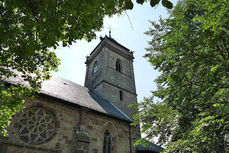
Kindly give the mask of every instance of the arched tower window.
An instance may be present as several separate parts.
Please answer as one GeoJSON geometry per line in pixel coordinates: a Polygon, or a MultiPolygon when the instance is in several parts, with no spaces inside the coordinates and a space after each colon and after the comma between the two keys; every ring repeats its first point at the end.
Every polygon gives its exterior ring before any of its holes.
{"type": "Polygon", "coordinates": [[[110,153],[111,151],[111,135],[109,131],[107,129],[104,133],[104,137],[103,148],[103,153],[110,153]]]}
{"type": "Polygon", "coordinates": [[[95,61],[93,67],[93,74],[95,74],[98,70],[98,65],[97,61],[95,61]]]}
{"type": "Polygon", "coordinates": [[[121,61],[118,59],[116,62],[116,71],[121,72],[121,61]]]}

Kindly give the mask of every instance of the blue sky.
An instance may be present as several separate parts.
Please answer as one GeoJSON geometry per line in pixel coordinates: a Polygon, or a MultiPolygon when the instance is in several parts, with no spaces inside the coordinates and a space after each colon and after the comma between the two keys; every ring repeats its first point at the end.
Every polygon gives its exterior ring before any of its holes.
{"type": "MultiPolygon", "coordinates": [[[[111,29],[111,36],[118,42],[133,51],[134,51],[134,66],[136,87],[139,101],[143,99],[143,97],[147,97],[151,95],[150,91],[156,90],[156,85],[154,81],[159,74],[150,64],[146,59],[142,57],[146,52],[144,48],[148,47],[147,41],[151,39],[143,33],[148,30],[150,26],[149,20],[158,21],[160,15],[163,19],[164,18],[168,17],[167,10],[160,4],[156,7],[152,8],[149,3],[142,4],[144,5],[135,4],[134,9],[126,12],[119,16],[116,15],[111,18],[106,17],[104,20],[104,27],[101,31],[96,33],[98,38],[90,42],[83,41],[78,41],[69,47],[59,47],[56,51],[57,57],[61,60],[61,64],[59,67],[59,71],[54,73],[53,74],[74,82],[83,86],[85,77],[86,67],[84,63],[86,59],[85,57],[93,50],[100,41],[99,37],[109,33],[109,26],[111,29]]],[[[174,4],[177,0],[171,0],[174,4]]]]}

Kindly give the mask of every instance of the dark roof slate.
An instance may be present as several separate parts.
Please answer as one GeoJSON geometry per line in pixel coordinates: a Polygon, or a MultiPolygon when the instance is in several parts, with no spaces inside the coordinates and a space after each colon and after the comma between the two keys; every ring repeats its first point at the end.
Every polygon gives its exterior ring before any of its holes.
{"type": "Polygon", "coordinates": [[[109,37],[105,35],[106,36],[102,39],[108,39],[117,45],[121,47],[128,52],[130,52],[130,49],[129,49],[116,41],[114,38],[110,37],[109,37]]]}
{"type": "Polygon", "coordinates": [[[135,147],[137,147],[137,151],[140,152],[146,152],[144,151],[155,153],[159,153],[163,151],[163,148],[155,144],[151,143],[151,145],[149,146],[145,146],[139,145],[135,147]]]}
{"type": "MultiPolygon", "coordinates": [[[[66,104],[75,104],[83,107],[88,108],[101,113],[123,120],[130,122],[132,122],[132,120],[120,110],[115,105],[108,101],[100,97],[99,95],[85,87],[79,85],[75,83],[65,79],[56,76],[52,76],[51,80],[45,81],[42,83],[41,94],[43,94],[56,98],[60,99],[66,102],[66,104]]],[[[5,81],[7,82],[14,85],[21,84],[28,85],[22,78],[18,77],[14,78],[9,78],[5,81]]]]}
{"type": "MultiPolygon", "coordinates": [[[[85,63],[86,65],[89,61],[90,64],[91,60],[91,57],[95,57],[92,55],[96,53],[94,52],[97,52],[98,48],[100,48],[100,47],[105,45],[103,44],[110,44],[109,41],[115,44],[124,50],[125,54],[129,55],[133,54],[133,51],[129,51],[131,50],[129,49],[117,42],[114,38],[110,37],[109,37],[105,35],[105,37],[100,37],[101,42],[100,40],[100,42],[94,49],[90,54],[90,57],[89,55],[85,63]]],[[[132,57],[133,59],[133,56],[132,57]]]]}

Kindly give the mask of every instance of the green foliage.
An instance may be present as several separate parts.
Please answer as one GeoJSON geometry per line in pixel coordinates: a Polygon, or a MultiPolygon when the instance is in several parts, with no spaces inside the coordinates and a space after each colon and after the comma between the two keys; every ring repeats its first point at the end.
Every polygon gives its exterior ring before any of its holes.
{"type": "Polygon", "coordinates": [[[6,131],[7,132],[5,128],[10,124],[10,120],[15,113],[24,108],[22,104],[24,103],[25,96],[32,96],[32,90],[25,87],[21,85],[18,85],[17,87],[10,85],[12,86],[3,85],[5,84],[1,83],[0,94],[0,98],[1,100],[0,105],[1,103],[0,112],[0,132],[1,130],[3,134],[6,135],[6,131]]]}
{"type": "Polygon", "coordinates": [[[158,3],[159,5],[160,0],[150,0],[150,5],[153,7],[157,5],[158,3]]]}
{"type": "MultiPolygon", "coordinates": [[[[163,6],[169,9],[172,9],[173,7],[173,3],[168,0],[154,0],[150,0],[150,3],[151,7],[154,7],[160,3],[160,1],[161,1],[163,6]]],[[[137,0],[135,1],[139,4],[144,4],[142,3],[149,1],[147,0],[137,0]]]]}
{"type": "Polygon", "coordinates": [[[139,4],[143,4],[144,2],[144,0],[137,0],[135,1],[139,4]]]}
{"type": "Polygon", "coordinates": [[[106,15],[110,16],[128,9],[132,9],[133,7],[131,0],[92,0],[26,0],[22,1],[14,0],[0,0],[0,64],[0,80],[4,80],[11,77],[15,77],[20,74],[22,78],[28,83],[28,87],[22,85],[14,86],[9,86],[0,81],[0,133],[6,133],[5,128],[9,125],[11,116],[22,109],[25,97],[32,96],[35,92],[39,92],[41,86],[41,82],[50,78],[50,71],[56,70],[60,62],[53,51],[48,50],[51,49],[56,49],[59,45],[66,46],[70,45],[77,40],[81,39],[85,39],[88,41],[96,37],[94,32],[101,29],[103,25],[103,19],[106,15]]]}
{"type": "Polygon", "coordinates": [[[162,0],[162,4],[163,6],[169,8],[167,9],[172,9],[173,7],[173,5],[170,1],[166,0],[162,0]]]}
{"type": "Polygon", "coordinates": [[[145,33],[152,37],[145,56],[149,61],[161,74],[155,81],[158,85],[158,89],[152,93],[152,97],[145,99],[134,107],[140,110],[135,116],[135,125],[141,123],[142,127],[141,132],[146,133],[146,139],[151,139],[158,135],[160,144],[166,145],[164,152],[171,153],[177,152],[198,153],[202,152],[221,153],[229,152],[229,81],[229,14],[229,1],[225,0],[216,1],[212,0],[186,0],[178,3],[171,13],[168,19],[160,20],[160,23],[152,22],[152,27],[145,33]]]}

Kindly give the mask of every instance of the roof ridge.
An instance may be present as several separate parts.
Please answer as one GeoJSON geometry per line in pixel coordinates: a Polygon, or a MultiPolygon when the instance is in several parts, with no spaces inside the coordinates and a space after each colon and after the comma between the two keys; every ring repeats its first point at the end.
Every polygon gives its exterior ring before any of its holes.
{"type": "MultiPolygon", "coordinates": [[[[70,80],[68,80],[64,78],[57,75],[52,75],[53,78],[53,76],[65,81],[75,84],[79,86],[88,90],[88,88],[84,86],[70,80]]],[[[46,80],[44,81],[48,81],[50,80],[46,80]]],[[[50,81],[52,79],[51,77],[50,81]]]]}
{"type": "Polygon", "coordinates": [[[128,52],[132,51],[131,50],[120,43],[113,38],[111,37],[109,37],[105,35],[105,39],[106,38],[112,42],[115,43],[124,49],[128,52]]]}

